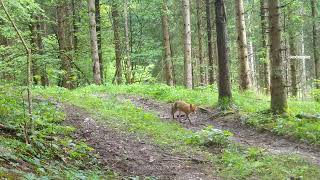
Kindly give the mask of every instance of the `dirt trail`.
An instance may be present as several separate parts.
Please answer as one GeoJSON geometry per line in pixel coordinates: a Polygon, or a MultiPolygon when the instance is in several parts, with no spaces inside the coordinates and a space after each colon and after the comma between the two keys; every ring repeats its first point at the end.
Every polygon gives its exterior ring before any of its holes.
{"type": "MultiPolygon", "coordinates": [[[[297,154],[301,156],[307,160],[315,164],[320,165],[320,148],[311,146],[291,140],[288,138],[277,136],[269,132],[258,132],[254,129],[242,123],[237,116],[233,115],[228,115],[223,117],[219,117],[215,119],[211,119],[212,114],[210,114],[199,111],[195,114],[190,115],[190,118],[193,124],[191,126],[187,120],[183,124],[184,128],[190,129],[196,131],[200,130],[209,125],[212,125],[216,128],[224,130],[228,130],[234,133],[233,140],[243,145],[250,146],[260,147],[272,153],[283,154],[297,154]]],[[[162,103],[152,100],[141,97],[126,95],[117,96],[122,100],[127,99],[129,100],[138,107],[142,108],[147,111],[151,111],[156,113],[161,119],[166,120],[172,120],[171,113],[171,104],[162,103]]]]}
{"type": "Polygon", "coordinates": [[[66,124],[76,127],[76,131],[74,135],[76,139],[82,139],[92,147],[93,147],[100,158],[102,165],[116,172],[125,177],[135,176],[146,177],[157,177],[161,179],[179,179],[183,180],[194,179],[221,179],[218,177],[214,176],[214,171],[212,165],[207,163],[194,161],[191,157],[186,157],[182,155],[171,154],[171,153],[153,144],[147,139],[142,140],[133,134],[123,133],[109,127],[107,121],[95,121],[92,115],[80,108],[69,105],[64,105],[64,111],[67,113],[66,124]]]}

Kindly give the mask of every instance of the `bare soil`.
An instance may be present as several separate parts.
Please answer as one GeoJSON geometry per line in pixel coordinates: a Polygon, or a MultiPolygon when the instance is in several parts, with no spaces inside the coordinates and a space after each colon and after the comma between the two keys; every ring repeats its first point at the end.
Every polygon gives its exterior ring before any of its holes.
{"type": "MultiPolygon", "coordinates": [[[[167,150],[163,149],[156,145],[151,143],[148,139],[140,139],[135,134],[131,134],[127,132],[121,132],[108,126],[108,121],[105,119],[96,120],[97,117],[93,116],[85,110],[71,105],[64,104],[64,110],[67,115],[66,120],[66,124],[76,127],[75,138],[79,140],[83,140],[88,144],[95,149],[96,153],[99,155],[99,159],[103,166],[114,171],[124,177],[133,177],[137,176],[144,177],[156,177],[160,179],[179,179],[183,180],[194,179],[221,179],[214,175],[214,170],[211,163],[195,161],[192,158],[181,155],[173,154],[167,150]]],[[[162,108],[162,106],[156,108],[162,108]]]]}
{"type": "MultiPolygon", "coordinates": [[[[210,125],[211,125],[218,129],[231,131],[234,134],[233,139],[234,141],[243,145],[248,146],[260,147],[272,153],[279,154],[296,154],[311,162],[315,164],[320,165],[320,148],[296,141],[291,138],[282,136],[278,136],[272,133],[267,131],[261,132],[241,122],[241,117],[237,114],[231,114],[224,116],[218,116],[212,119],[213,114],[219,114],[219,110],[215,110],[203,112],[199,110],[196,114],[191,114],[190,117],[192,124],[189,124],[189,120],[182,123],[182,126],[187,129],[190,129],[194,131],[198,131],[210,125]]],[[[163,103],[153,100],[142,97],[136,96],[126,95],[117,96],[122,100],[129,100],[138,107],[143,109],[157,114],[162,120],[169,121],[177,121],[172,119],[171,114],[171,104],[163,103]]]]}

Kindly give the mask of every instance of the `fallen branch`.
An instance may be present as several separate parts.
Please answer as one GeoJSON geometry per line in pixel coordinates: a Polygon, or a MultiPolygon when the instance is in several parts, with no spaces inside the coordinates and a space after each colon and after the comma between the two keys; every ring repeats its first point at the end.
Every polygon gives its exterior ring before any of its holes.
{"type": "Polygon", "coordinates": [[[207,163],[211,161],[201,159],[193,158],[189,158],[175,157],[170,157],[172,158],[162,159],[164,161],[175,161],[179,160],[186,161],[192,161],[198,163],[207,163]]]}
{"type": "Polygon", "coordinates": [[[167,159],[161,159],[164,161],[174,161],[178,160],[187,161],[192,161],[198,163],[206,163],[210,162],[209,160],[205,160],[192,157],[188,157],[184,158],[185,157],[180,157],[172,156],[167,154],[163,154],[163,156],[167,157],[167,159]]]}
{"type": "Polygon", "coordinates": [[[320,115],[318,114],[315,115],[311,114],[298,114],[297,113],[296,118],[303,119],[309,119],[320,120],[320,115]]]}

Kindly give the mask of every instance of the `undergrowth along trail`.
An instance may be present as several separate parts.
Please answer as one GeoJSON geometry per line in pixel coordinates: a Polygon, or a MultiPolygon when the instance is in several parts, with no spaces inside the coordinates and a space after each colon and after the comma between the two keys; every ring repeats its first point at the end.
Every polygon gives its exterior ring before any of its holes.
{"type": "MultiPolygon", "coordinates": [[[[320,176],[319,167],[311,164],[300,158],[293,155],[271,154],[260,148],[252,147],[243,147],[235,145],[232,143],[213,151],[209,148],[200,144],[189,144],[188,140],[192,137],[198,136],[195,132],[182,126],[181,124],[173,121],[167,121],[166,117],[159,117],[152,112],[146,111],[142,108],[137,107],[128,100],[119,99],[117,95],[109,94],[104,99],[96,93],[104,92],[105,88],[97,86],[78,89],[74,91],[68,91],[63,89],[51,88],[44,91],[38,90],[39,93],[48,98],[54,98],[66,103],[70,103],[86,110],[91,114],[98,116],[102,123],[106,123],[110,128],[131,134],[140,139],[150,139],[150,143],[160,148],[165,149],[174,154],[182,154],[193,157],[202,157],[208,161],[213,162],[214,173],[225,179],[240,179],[257,178],[261,179],[270,178],[275,178],[286,179],[292,177],[303,177],[307,179],[314,179],[320,176]]],[[[203,124],[198,127],[203,126],[206,126],[203,124]]]]}
{"type": "MultiPolygon", "coordinates": [[[[191,126],[187,121],[182,124],[183,127],[196,131],[200,131],[208,126],[213,126],[218,129],[231,131],[234,134],[232,139],[236,142],[246,146],[260,147],[272,153],[279,154],[297,154],[307,159],[311,162],[320,165],[320,148],[302,143],[292,140],[286,138],[282,136],[278,136],[273,134],[269,132],[260,132],[253,128],[248,126],[241,122],[241,117],[236,114],[231,114],[226,116],[222,116],[211,119],[212,115],[218,112],[207,113],[209,112],[203,112],[199,111],[195,114],[190,115],[190,116],[192,122],[191,126]]],[[[157,114],[162,120],[172,120],[171,113],[171,104],[157,102],[157,101],[142,97],[129,95],[119,95],[119,99],[125,100],[129,100],[138,107],[150,112],[157,114]]]]}

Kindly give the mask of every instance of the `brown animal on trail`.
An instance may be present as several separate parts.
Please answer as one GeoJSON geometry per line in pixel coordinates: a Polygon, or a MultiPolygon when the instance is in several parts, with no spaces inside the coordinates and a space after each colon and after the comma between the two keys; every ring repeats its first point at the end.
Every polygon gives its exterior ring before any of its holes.
{"type": "Polygon", "coordinates": [[[180,115],[181,117],[181,112],[184,112],[186,115],[186,119],[188,119],[190,123],[191,124],[192,124],[190,118],[189,119],[189,114],[196,111],[196,106],[192,104],[187,103],[183,101],[177,101],[173,104],[171,112],[172,114],[173,119],[175,119],[174,115],[178,110],[179,114],[178,116],[179,118],[179,122],[181,122],[180,115]]]}

